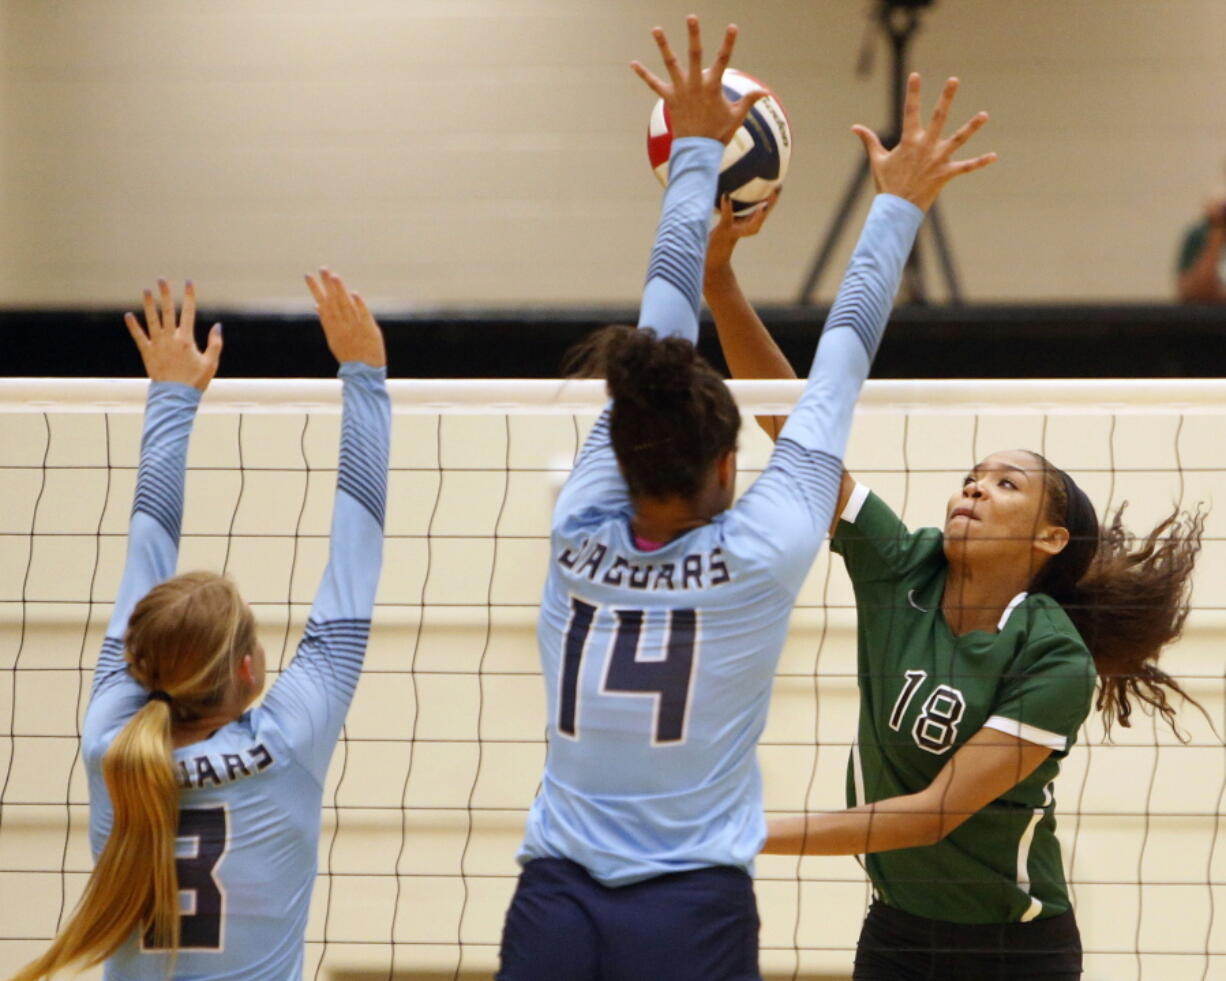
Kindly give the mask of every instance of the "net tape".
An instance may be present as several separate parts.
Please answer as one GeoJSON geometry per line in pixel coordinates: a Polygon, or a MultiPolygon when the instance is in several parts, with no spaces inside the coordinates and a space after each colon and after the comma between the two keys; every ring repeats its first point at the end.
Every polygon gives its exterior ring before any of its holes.
{"type": "MultiPolygon", "coordinates": [[[[1089,412],[1214,414],[1226,412],[1226,379],[1146,379],[1044,380],[959,379],[955,380],[870,380],[857,404],[859,413],[893,412],[922,407],[924,411],[963,414],[1035,414],[1089,412]]],[[[395,379],[388,384],[396,414],[582,414],[597,411],[606,399],[602,380],[503,380],[395,379]]],[[[21,379],[0,379],[0,412],[142,412],[147,384],[143,379],[21,379]]],[[[273,380],[215,379],[200,408],[204,413],[339,413],[341,383],[336,380],[273,380]]],[[[799,380],[728,381],[742,411],[779,415],[792,409],[805,383],[799,380]]]]}

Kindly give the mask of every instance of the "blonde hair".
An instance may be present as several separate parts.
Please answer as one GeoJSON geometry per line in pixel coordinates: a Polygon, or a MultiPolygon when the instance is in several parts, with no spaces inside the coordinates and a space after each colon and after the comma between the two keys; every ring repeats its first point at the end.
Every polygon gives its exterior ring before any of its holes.
{"type": "Polygon", "coordinates": [[[206,571],[179,575],[155,587],[135,606],[125,639],[127,667],[134,679],[153,692],[164,692],[171,700],[151,699],[123,727],[103,756],[102,768],[113,810],[113,827],[76,910],[46,952],[16,975],[11,981],[37,981],[77,962],[82,969],[109,958],[137,929],[147,934],[152,946],[178,952],[180,907],[174,845],[179,816],[179,789],[173,765],[173,721],[192,721],[225,701],[236,682],[235,667],[255,646],[255,620],[230,579],[206,571]]]}

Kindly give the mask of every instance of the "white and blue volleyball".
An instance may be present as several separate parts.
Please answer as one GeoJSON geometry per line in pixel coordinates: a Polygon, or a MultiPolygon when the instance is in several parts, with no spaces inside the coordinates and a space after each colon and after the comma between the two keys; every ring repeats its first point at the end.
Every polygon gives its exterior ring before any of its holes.
{"type": "MultiPolygon", "coordinates": [[[[727,99],[733,101],[750,92],[764,90],[770,93],[754,105],[743,123],[726,146],[722,161],[715,208],[723,195],[731,195],[734,214],[749,214],[783,183],[789,164],[792,139],[788,117],[782,104],[768,86],[748,74],[728,68],[721,79],[727,99]]],[[[657,101],[650,117],[647,144],[649,161],[662,186],[667,184],[672,135],[669,114],[662,99],[657,101]]]]}

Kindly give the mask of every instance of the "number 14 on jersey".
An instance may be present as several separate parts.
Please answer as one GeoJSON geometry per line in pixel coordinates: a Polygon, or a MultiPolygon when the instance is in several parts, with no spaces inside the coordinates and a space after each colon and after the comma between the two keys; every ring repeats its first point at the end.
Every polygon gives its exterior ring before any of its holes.
{"type": "Polygon", "coordinates": [[[573,740],[581,737],[581,715],[580,681],[584,659],[593,654],[588,638],[606,633],[592,628],[601,617],[613,617],[613,637],[598,696],[646,696],[655,698],[654,726],[650,737],[653,745],[682,743],[685,737],[692,678],[697,661],[697,612],[693,609],[658,610],[626,609],[605,610],[572,596],[570,620],[563,645],[558,704],[557,730],[573,740]],[[650,659],[640,659],[640,651],[649,655],[650,659]],[[663,618],[662,636],[657,627],[663,618]]]}

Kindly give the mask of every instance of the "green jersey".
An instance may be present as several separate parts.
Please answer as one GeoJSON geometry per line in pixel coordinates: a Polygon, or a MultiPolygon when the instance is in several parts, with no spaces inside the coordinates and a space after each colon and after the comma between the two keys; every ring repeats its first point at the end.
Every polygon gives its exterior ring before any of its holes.
{"type": "MultiPolygon", "coordinates": [[[[1209,219],[1203,219],[1188,229],[1182,242],[1177,262],[1177,272],[1182,274],[1192,267],[1204,252],[1211,227],[1209,219]]],[[[1226,250],[1219,256],[1217,271],[1219,281],[1226,284],[1226,250]]]]}
{"type": "Polygon", "coordinates": [[[858,485],[837,527],[831,550],[842,555],[854,586],[858,618],[858,671],[861,695],[858,735],[849,767],[847,795],[852,806],[917,792],[927,787],[963,743],[984,726],[1051,748],[1052,753],[1033,773],[934,845],[886,851],[867,856],[867,868],[879,898],[886,904],[925,917],[963,923],[1024,922],[1065,912],[1069,904],[1054,816],[1053,783],[1091,704],[1096,676],[1090,652],[1062,608],[1046,594],[1020,594],[1006,608],[994,632],[979,630],[955,637],[942,615],[941,602],[947,571],[941,531],[931,528],[911,533],[883,501],[858,485]]]}

